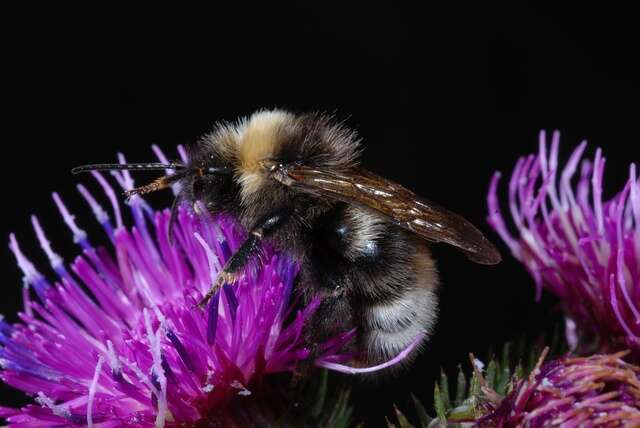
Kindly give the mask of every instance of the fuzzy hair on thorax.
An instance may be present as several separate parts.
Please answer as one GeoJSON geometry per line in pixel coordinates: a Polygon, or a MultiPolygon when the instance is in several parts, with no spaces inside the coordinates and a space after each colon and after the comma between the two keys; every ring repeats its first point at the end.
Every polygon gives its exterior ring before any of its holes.
{"type": "Polygon", "coordinates": [[[269,210],[277,209],[278,205],[291,203],[294,197],[290,189],[268,178],[268,172],[259,166],[262,160],[276,160],[283,163],[298,162],[310,167],[329,168],[334,171],[345,171],[357,166],[360,158],[360,142],[356,133],[328,115],[317,113],[310,113],[299,115],[276,109],[258,111],[233,123],[219,123],[212,132],[202,137],[193,155],[193,161],[207,163],[212,162],[220,166],[231,166],[234,172],[233,180],[237,188],[237,200],[233,200],[242,208],[237,213],[241,221],[246,227],[269,210]]]}

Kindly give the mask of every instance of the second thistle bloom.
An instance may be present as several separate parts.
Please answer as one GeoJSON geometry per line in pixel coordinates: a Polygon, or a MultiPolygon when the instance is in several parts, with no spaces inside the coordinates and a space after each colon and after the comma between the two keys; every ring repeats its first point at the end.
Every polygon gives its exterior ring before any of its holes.
{"type": "Polygon", "coordinates": [[[509,212],[516,229],[515,236],[509,229],[501,212],[497,193],[500,173],[496,173],[492,179],[488,196],[489,222],[509,247],[513,255],[522,262],[535,280],[538,298],[544,288],[559,298],[567,315],[567,339],[574,349],[582,337],[595,339],[603,351],[628,347],[640,358],[640,238],[640,184],[637,179],[635,165],[629,166],[629,177],[623,189],[608,201],[603,198],[603,181],[605,162],[601,149],[597,150],[593,159],[583,159],[586,142],[581,143],[573,152],[565,166],[560,166],[558,161],[559,133],[553,134],[549,150],[546,134],[541,132],[538,153],[522,157],[517,162],[508,185],[508,200],[509,212]]]}
{"type": "Polygon", "coordinates": [[[496,406],[491,413],[477,421],[477,426],[502,428],[517,427],[635,427],[640,426],[640,383],[639,374],[640,368],[623,361],[625,351],[617,354],[596,355],[586,358],[564,357],[541,366],[542,360],[528,377],[519,381],[514,387],[513,391],[496,406]]]}

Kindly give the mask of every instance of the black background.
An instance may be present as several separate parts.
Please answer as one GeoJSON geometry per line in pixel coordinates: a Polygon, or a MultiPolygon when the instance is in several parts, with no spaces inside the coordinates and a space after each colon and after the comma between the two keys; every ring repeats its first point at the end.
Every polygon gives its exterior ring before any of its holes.
{"type": "MultiPolygon", "coordinates": [[[[86,230],[97,231],[74,189],[76,179],[67,172],[77,164],[114,160],[116,151],[123,151],[131,162],[152,159],[149,147],[154,142],[170,152],[177,143],[189,144],[221,119],[233,119],[264,107],[280,107],[298,111],[332,111],[358,130],[365,141],[365,165],[468,217],[500,245],[506,261],[492,268],[469,264],[457,251],[437,247],[442,276],[441,317],[434,337],[411,374],[391,382],[356,387],[357,419],[381,422],[393,403],[409,409],[409,391],[427,400],[440,365],[450,372],[471,351],[483,356],[491,346],[548,329],[558,320],[551,297],[536,305],[531,280],[486,225],[485,193],[493,170],[509,171],[519,156],[536,150],[539,129],[563,131],[562,158],[583,138],[590,140],[589,155],[600,145],[608,159],[606,177],[608,196],[622,185],[630,162],[639,160],[640,97],[637,26],[630,11],[566,10],[531,4],[483,6],[482,10],[466,4],[426,4],[412,9],[395,1],[378,6],[317,2],[292,5],[186,2],[145,6],[136,1],[119,8],[112,3],[87,1],[64,5],[21,1],[2,14],[6,31],[2,51],[2,99],[6,121],[2,129],[3,218],[0,235],[16,232],[25,251],[48,273],[30,227],[29,214],[38,213],[57,251],[70,259],[77,251],[49,196],[54,190],[62,193],[86,230]]],[[[21,275],[7,247],[0,252],[3,279],[0,311],[13,321],[20,306],[21,275]]],[[[22,403],[21,395],[3,387],[2,405],[22,403]]],[[[166,205],[171,197],[167,194],[153,200],[166,205]]]]}

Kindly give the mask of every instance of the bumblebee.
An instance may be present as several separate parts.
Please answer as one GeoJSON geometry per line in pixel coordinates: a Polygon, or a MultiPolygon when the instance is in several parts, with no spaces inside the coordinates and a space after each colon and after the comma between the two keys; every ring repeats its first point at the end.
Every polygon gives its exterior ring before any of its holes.
{"type": "Polygon", "coordinates": [[[246,240],[228,260],[199,306],[203,306],[222,285],[236,280],[249,260],[257,254],[263,240],[297,260],[301,266],[296,287],[304,296],[322,295],[322,301],[309,329],[312,341],[318,343],[326,338],[353,328],[357,329],[356,348],[362,364],[378,364],[395,356],[416,340],[424,344],[437,318],[438,273],[429,246],[440,242],[456,247],[475,263],[496,265],[501,259],[500,254],[478,229],[460,216],[421,197],[404,187],[367,170],[360,165],[361,145],[356,133],[329,116],[314,113],[298,115],[280,110],[264,110],[233,123],[221,123],[191,147],[188,163],[102,164],[74,168],[75,173],[93,170],[174,170],[149,184],[126,192],[127,196],[140,195],[163,189],[179,181],[181,190],[174,202],[173,213],[180,204],[200,202],[212,213],[225,212],[236,218],[249,231],[246,240]]]}

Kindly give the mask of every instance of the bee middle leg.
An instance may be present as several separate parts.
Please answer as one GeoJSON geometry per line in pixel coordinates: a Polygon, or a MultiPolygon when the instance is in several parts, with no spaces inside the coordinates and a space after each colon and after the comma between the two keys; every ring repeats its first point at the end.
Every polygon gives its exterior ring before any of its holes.
{"type": "Polygon", "coordinates": [[[213,284],[197,305],[201,309],[203,309],[214,294],[226,283],[231,283],[236,280],[240,271],[246,264],[250,258],[256,251],[258,247],[259,239],[256,235],[251,234],[243,243],[240,247],[227,261],[220,272],[218,274],[213,284]]]}
{"type": "Polygon", "coordinates": [[[262,239],[270,235],[280,228],[289,219],[291,212],[284,210],[280,210],[274,212],[257,222],[255,226],[250,230],[249,235],[235,253],[228,259],[211,287],[208,291],[198,303],[197,307],[203,309],[214,294],[226,283],[231,283],[237,279],[242,270],[250,259],[259,249],[259,244],[262,239]]]}

